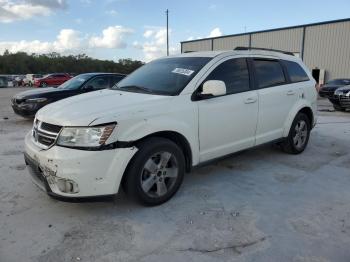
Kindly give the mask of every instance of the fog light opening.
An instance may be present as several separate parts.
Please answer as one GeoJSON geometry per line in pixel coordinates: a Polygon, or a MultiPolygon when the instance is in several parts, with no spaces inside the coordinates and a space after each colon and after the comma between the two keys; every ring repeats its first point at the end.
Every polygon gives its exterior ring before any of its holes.
{"type": "Polygon", "coordinates": [[[78,185],[78,184],[71,180],[65,179],[57,179],[57,186],[60,191],[64,193],[68,193],[72,194],[77,193],[79,192],[78,185]]]}

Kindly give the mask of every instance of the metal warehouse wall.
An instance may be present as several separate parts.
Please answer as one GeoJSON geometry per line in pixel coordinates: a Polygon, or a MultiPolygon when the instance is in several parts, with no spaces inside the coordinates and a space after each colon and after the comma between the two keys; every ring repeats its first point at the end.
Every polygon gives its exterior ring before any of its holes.
{"type": "Polygon", "coordinates": [[[213,50],[231,50],[238,46],[249,46],[249,35],[240,35],[242,36],[237,36],[218,38],[213,40],[213,50]]]}
{"type": "Polygon", "coordinates": [[[317,68],[326,70],[326,80],[344,77],[350,77],[350,18],[325,22],[284,28],[233,35],[183,42],[181,44],[182,52],[195,51],[224,50],[231,50],[238,46],[247,46],[277,49],[298,53],[299,52],[305,63],[311,70],[317,68]]]}
{"type": "Polygon", "coordinates": [[[205,51],[212,50],[212,42],[209,38],[209,40],[203,40],[192,42],[190,42],[182,44],[182,52],[195,51],[205,51]]]}
{"type": "Polygon", "coordinates": [[[350,77],[350,21],[344,22],[331,24],[327,24],[316,26],[306,27],[304,51],[304,63],[311,69],[317,67],[322,69],[326,69],[326,78],[329,79],[345,77],[350,77]]]}
{"type": "Polygon", "coordinates": [[[251,46],[254,47],[270,48],[275,49],[285,50],[293,52],[300,53],[302,45],[303,28],[295,28],[293,29],[282,30],[276,31],[267,32],[252,34],[251,37],[251,46]]]}

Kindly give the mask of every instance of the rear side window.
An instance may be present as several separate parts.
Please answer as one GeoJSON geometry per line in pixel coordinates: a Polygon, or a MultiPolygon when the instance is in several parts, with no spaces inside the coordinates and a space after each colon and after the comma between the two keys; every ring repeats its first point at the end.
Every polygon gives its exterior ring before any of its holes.
{"type": "Polygon", "coordinates": [[[309,78],[304,70],[298,63],[290,61],[283,61],[287,69],[287,70],[290,80],[292,83],[304,81],[308,81],[309,79],[309,78]]]}
{"type": "Polygon", "coordinates": [[[206,80],[220,80],[225,82],[227,91],[227,95],[228,94],[238,93],[250,90],[249,89],[249,73],[247,63],[245,58],[238,58],[236,59],[232,59],[224,62],[215,68],[209,75],[206,80]]]}
{"type": "Polygon", "coordinates": [[[264,88],[268,87],[282,84],[286,83],[286,80],[284,74],[283,69],[279,61],[275,60],[254,59],[255,70],[256,72],[258,83],[258,87],[260,88],[264,88]]]}

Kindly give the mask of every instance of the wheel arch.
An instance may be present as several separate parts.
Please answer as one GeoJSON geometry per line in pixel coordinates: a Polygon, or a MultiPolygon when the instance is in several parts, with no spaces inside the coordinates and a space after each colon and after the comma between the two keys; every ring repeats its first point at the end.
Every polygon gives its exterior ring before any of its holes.
{"type": "Polygon", "coordinates": [[[182,151],[184,155],[186,163],[185,163],[187,173],[191,170],[193,161],[193,155],[191,147],[189,141],[186,139],[187,138],[178,132],[174,131],[159,131],[147,135],[133,142],[136,144],[136,145],[145,140],[151,137],[161,137],[169,140],[175,143],[182,151]]]}
{"type": "Polygon", "coordinates": [[[291,126],[297,114],[301,112],[305,114],[309,118],[310,122],[311,128],[313,128],[315,119],[314,113],[311,106],[310,106],[306,104],[300,104],[300,105],[294,108],[289,115],[286,121],[283,134],[283,137],[287,137],[289,133],[291,126]]]}

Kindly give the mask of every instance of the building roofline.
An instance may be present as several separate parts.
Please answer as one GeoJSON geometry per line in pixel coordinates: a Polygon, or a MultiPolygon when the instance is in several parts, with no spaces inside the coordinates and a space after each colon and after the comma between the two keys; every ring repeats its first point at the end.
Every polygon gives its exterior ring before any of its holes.
{"type": "Polygon", "coordinates": [[[179,43],[184,43],[197,42],[205,40],[211,40],[224,38],[231,37],[247,35],[259,33],[262,33],[276,31],[292,29],[307,27],[320,25],[337,23],[350,21],[350,18],[345,18],[343,19],[332,20],[326,21],[313,23],[298,25],[285,27],[275,28],[271,29],[254,31],[243,33],[234,34],[226,35],[215,37],[210,37],[198,39],[182,41],[179,43]]]}

